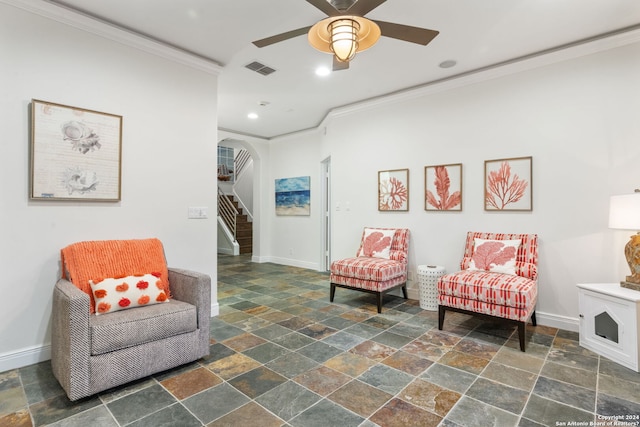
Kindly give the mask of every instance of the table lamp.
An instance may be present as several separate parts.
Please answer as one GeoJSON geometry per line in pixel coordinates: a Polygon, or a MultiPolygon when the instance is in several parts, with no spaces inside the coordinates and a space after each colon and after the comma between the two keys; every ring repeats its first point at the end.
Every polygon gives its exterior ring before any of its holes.
{"type": "MultiPolygon", "coordinates": [[[[609,228],[628,230],[640,230],[640,189],[636,189],[633,194],[611,196],[610,200],[609,223],[609,228]]],[[[625,256],[628,264],[632,275],[626,276],[626,280],[621,282],[621,286],[640,291],[640,231],[636,234],[632,235],[625,247],[625,256]]]]}

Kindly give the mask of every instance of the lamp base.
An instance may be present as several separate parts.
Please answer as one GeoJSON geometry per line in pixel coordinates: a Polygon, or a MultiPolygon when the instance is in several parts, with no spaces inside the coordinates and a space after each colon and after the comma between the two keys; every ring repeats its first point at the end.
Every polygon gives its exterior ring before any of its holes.
{"type": "Polygon", "coordinates": [[[640,284],[626,281],[621,281],[619,286],[630,289],[637,291],[640,291],[640,284]]]}

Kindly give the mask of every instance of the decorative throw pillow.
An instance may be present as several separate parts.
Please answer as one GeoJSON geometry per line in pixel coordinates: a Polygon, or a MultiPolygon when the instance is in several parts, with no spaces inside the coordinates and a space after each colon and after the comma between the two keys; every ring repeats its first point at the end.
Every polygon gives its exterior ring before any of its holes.
{"type": "Polygon", "coordinates": [[[370,228],[365,228],[362,247],[358,256],[361,257],[373,257],[389,259],[390,257],[390,251],[393,238],[396,230],[389,230],[370,228]]]}
{"type": "Polygon", "coordinates": [[[137,276],[129,276],[121,278],[110,278],[93,280],[89,280],[96,306],[96,314],[103,314],[140,306],[149,305],[168,301],[168,297],[163,288],[159,273],[151,273],[137,276]]]}
{"type": "Polygon", "coordinates": [[[480,270],[493,272],[510,274],[515,275],[515,267],[516,255],[522,240],[490,240],[475,238],[473,255],[468,270],[480,270]]]}

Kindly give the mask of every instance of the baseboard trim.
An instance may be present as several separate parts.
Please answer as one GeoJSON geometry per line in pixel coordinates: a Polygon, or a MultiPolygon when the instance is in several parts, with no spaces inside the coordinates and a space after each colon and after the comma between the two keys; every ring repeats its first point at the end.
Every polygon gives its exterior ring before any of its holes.
{"type": "Polygon", "coordinates": [[[418,300],[420,299],[420,295],[419,286],[415,283],[411,281],[407,281],[407,290],[408,298],[414,300],[418,300]]]}
{"type": "Polygon", "coordinates": [[[233,249],[232,248],[218,247],[217,249],[217,253],[227,255],[234,256],[238,254],[235,254],[233,249]]]}
{"type": "MultiPolygon", "coordinates": [[[[40,346],[36,346],[13,352],[5,353],[0,355],[0,373],[3,372],[46,361],[51,359],[51,344],[40,346]]],[[[219,302],[211,303],[211,317],[218,316],[220,311],[219,302]]]]}
{"type": "Polygon", "coordinates": [[[211,304],[211,317],[215,317],[219,315],[220,309],[219,303],[217,301],[211,304]]]}
{"type": "MultiPolygon", "coordinates": [[[[579,332],[579,319],[570,317],[553,314],[536,310],[536,316],[537,324],[575,332],[579,332]]],[[[409,299],[420,300],[419,286],[408,281],[407,290],[409,299]]]]}
{"type": "Polygon", "coordinates": [[[319,267],[318,263],[307,262],[298,260],[278,257],[252,257],[252,261],[261,263],[270,262],[277,264],[285,265],[295,267],[319,271],[319,267]]]}
{"type": "Polygon", "coordinates": [[[51,344],[40,346],[36,346],[13,352],[0,355],[0,372],[3,372],[46,361],[51,359],[51,344]]]}
{"type": "Polygon", "coordinates": [[[536,319],[538,324],[546,326],[553,327],[561,329],[575,332],[579,332],[579,325],[580,323],[578,318],[575,318],[547,313],[536,310],[536,319]]]}

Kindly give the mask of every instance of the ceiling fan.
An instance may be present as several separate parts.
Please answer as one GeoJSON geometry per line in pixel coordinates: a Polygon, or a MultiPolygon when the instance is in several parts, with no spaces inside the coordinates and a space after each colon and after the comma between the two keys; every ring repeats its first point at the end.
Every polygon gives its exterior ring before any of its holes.
{"type": "Polygon", "coordinates": [[[375,44],[381,35],[409,42],[426,45],[438,35],[438,31],[405,25],[375,20],[369,20],[363,16],[368,13],[387,0],[305,0],[329,16],[313,25],[258,40],[252,43],[260,48],[296,37],[306,33],[310,44],[315,48],[323,52],[333,54],[333,71],[349,68],[349,61],[354,57],[356,53],[367,49],[375,44]]]}

